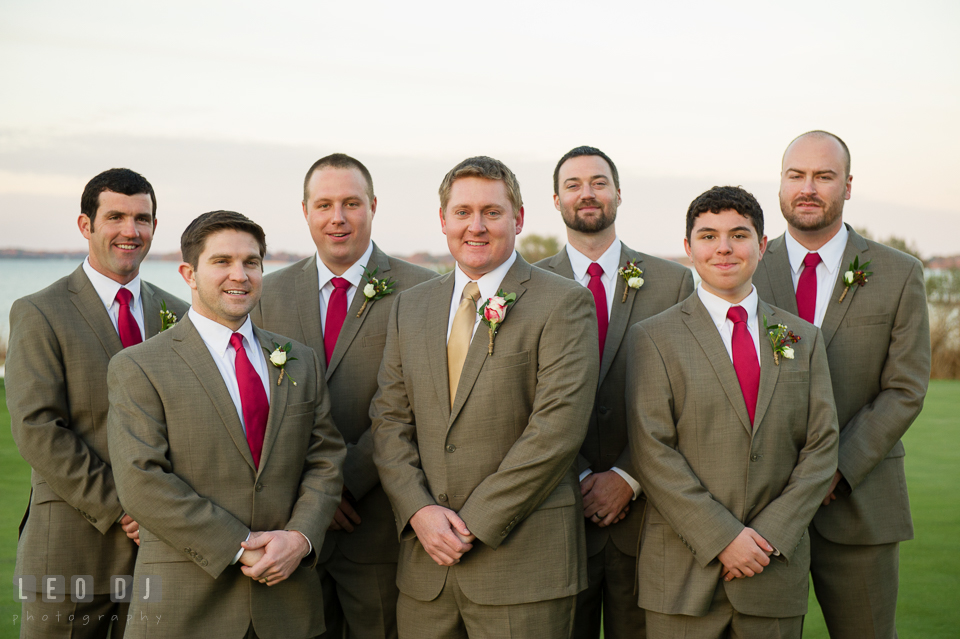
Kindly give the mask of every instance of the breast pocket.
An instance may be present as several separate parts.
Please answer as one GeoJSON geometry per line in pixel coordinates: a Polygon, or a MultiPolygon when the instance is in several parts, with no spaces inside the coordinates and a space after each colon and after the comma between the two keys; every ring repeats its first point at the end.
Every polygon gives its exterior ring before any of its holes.
{"type": "Polygon", "coordinates": [[[849,327],[860,327],[876,325],[889,325],[891,320],[891,316],[888,312],[883,314],[866,315],[847,318],[844,323],[844,326],[849,327]]]}
{"type": "Polygon", "coordinates": [[[493,370],[523,365],[529,363],[529,351],[523,351],[517,353],[500,355],[496,354],[488,357],[483,367],[488,370],[493,370]]]}
{"type": "Polygon", "coordinates": [[[362,348],[378,348],[382,349],[385,346],[387,334],[383,332],[382,334],[370,335],[363,338],[362,343],[362,348]]]}
{"type": "Polygon", "coordinates": [[[809,371],[805,370],[806,371],[785,371],[781,372],[778,378],[780,383],[809,383],[809,371]]]}

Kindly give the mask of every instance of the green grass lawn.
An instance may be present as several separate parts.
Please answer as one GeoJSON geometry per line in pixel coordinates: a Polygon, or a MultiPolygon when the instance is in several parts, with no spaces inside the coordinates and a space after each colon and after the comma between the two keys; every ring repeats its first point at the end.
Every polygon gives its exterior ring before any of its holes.
{"type": "MultiPolygon", "coordinates": [[[[901,545],[900,594],[897,613],[899,634],[907,639],[913,637],[927,639],[956,637],[960,626],[960,433],[956,427],[960,413],[960,381],[933,381],[922,414],[904,438],[907,451],[906,468],[917,539],[901,545]]],[[[0,582],[7,595],[0,595],[0,639],[18,637],[18,626],[12,622],[21,609],[14,599],[12,579],[15,562],[17,531],[29,494],[29,468],[19,455],[12,440],[3,384],[0,379],[0,582]]],[[[826,638],[827,633],[811,588],[811,603],[803,637],[811,639],[826,638]]]]}

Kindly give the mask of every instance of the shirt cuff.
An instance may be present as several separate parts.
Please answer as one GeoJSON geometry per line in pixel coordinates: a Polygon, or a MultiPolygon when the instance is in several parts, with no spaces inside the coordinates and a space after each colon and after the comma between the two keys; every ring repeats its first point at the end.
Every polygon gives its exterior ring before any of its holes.
{"type": "Polygon", "coordinates": [[[636,500],[640,493],[641,487],[639,483],[627,473],[618,467],[612,467],[611,470],[617,473],[622,478],[623,478],[633,491],[633,496],[632,500],[636,500]]]}
{"type": "Polygon", "coordinates": [[[308,552],[305,556],[305,557],[310,555],[312,551],[313,550],[311,541],[309,539],[305,534],[298,530],[292,531],[298,533],[307,541],[308,545],[308,552]]]}
{"type": "MultiPolygon", "coordinates": [[[[244,547],[243,549],[242,546],[234,558],[230,565],[235,565],[239,560],[241,556],[244,551],[244,547]]],[[[253,532],[248,532],[247,538],[243,541],[249,541],[251,533],[253,532]]]]}
{"type": "Polygon", "coordinates": [[[594,471],[588,468],[581,473],[579,477],[579,481],[581,482],[594,471]]]}

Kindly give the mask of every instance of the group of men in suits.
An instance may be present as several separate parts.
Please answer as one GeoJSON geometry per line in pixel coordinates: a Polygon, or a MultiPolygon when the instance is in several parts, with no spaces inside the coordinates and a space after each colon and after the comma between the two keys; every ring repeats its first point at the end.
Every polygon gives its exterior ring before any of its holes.
{"type": "Polygon", "coordinates": [[[554,174],[554,203],[566,225],[568,245],[556,255],[530,266],[514,249],[525,218],[519,184],[507,165],[488,157],[467,158],[446,175],[440,187],[440,226],[457,266],[444,276],[388,256],[370,239],[377,202],[370,173],[360,161],[339,153],[317,160],[303,179],[303,211],[317,254],[263,278],[264,232],[254,221],[228,210],[202,214],[182,233],[180,273],[191,289],[191,306],[141,280],[138,273],[156,225],[156,199],[149,182],[130,170],[114,169],[95,177],[84,191],[79,222],[91,255],[72,275],[13,305],[6,392],[17,446],[33,468],[31,497],[18,548],[17,575],[38,576],[23,604],[22,636],[111,636],[360,637],[599,637],[629,637],[800,636],[810,571],[831,635],[894,637],[898,542],[912,536],[899,439],[921,409],[929,371],[929,341],[920,262],[862,238],[842,222],[843,201],[850,196],[849,150],[836,135],[814,131],[795,139],[784,153],[780,197],[789,232],[767,245],[759,203],[739,187],[713,187],[689,205],[684,245],[702,282],[695,288],[690,269],[627,248],[615,231],[621,190],[616,164],[599,149],[578,146],[559,159],[554,174]],[[132,575],[133,603],[113,602],[109,589],[112,575],[132,575]],[[873,271],[865,288],[843,278],[856,256],[873,271]],[[52,600],[42,575],[70,575],[52,600]],[[162,585],[162,597],[147,591],[150,576],[162,585]]]}

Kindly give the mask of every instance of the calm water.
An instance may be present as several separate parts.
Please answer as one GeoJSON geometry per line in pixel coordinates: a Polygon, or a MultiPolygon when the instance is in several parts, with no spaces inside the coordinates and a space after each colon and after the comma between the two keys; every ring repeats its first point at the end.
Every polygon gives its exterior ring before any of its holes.
{"type": "MultiPolygon", "coordinates": [[[[42,289],[76,269],[82,261],[74,259],[0,259],[0,334],[5,341],[9,333],[9,312],[14,301],[24,296],[42,289]]],[[[190,290],[178,272],[179,263],[171,261],[145,261],[141,266],[141,277],[188,302],[190,298],[190,290]]],[[[270,272],[288,265],[284,263],[267,262],[265,266],[265,272],[270,272]]]]}

